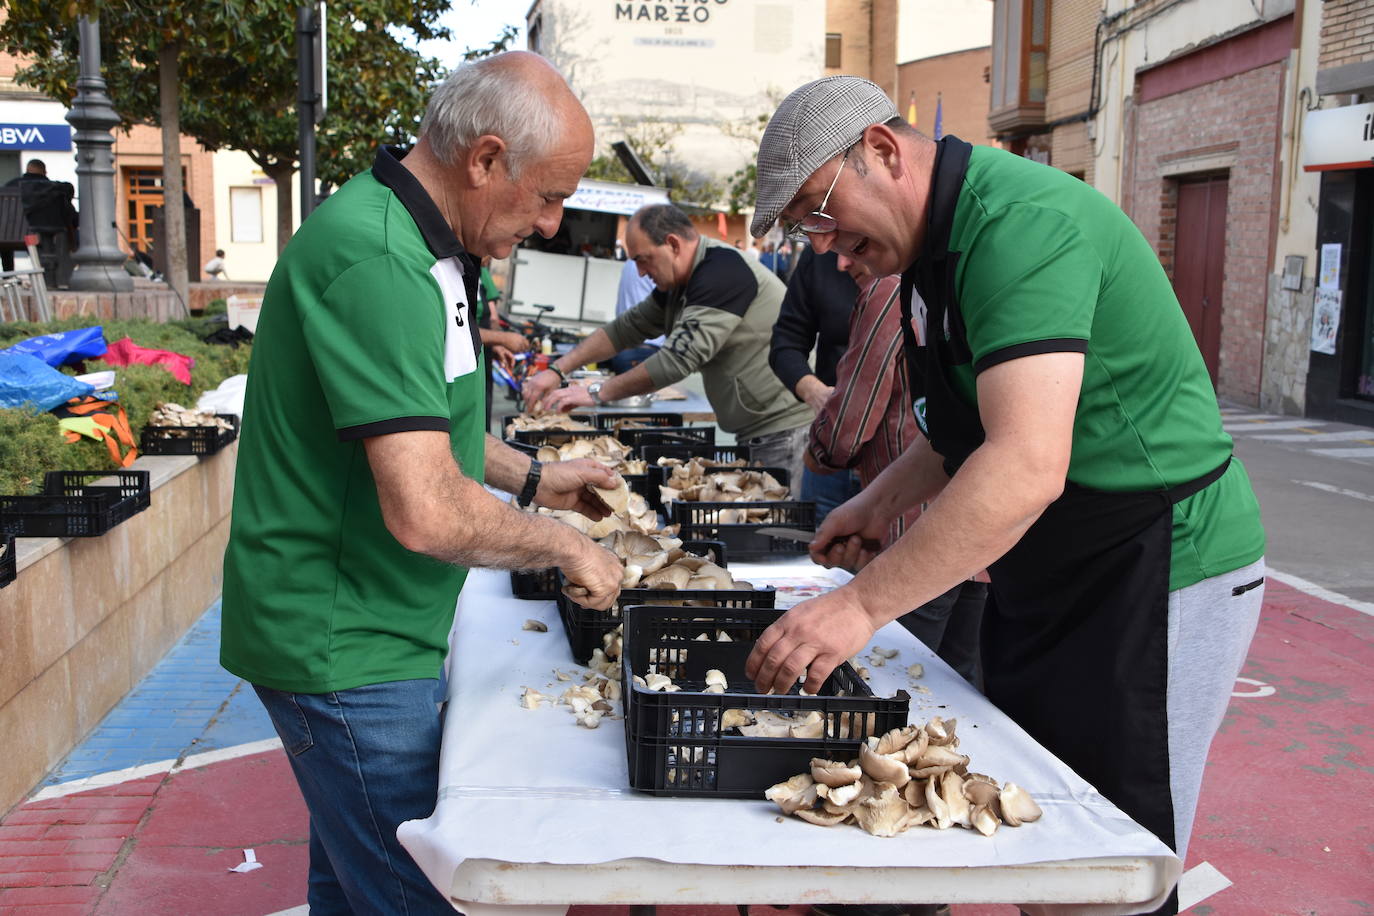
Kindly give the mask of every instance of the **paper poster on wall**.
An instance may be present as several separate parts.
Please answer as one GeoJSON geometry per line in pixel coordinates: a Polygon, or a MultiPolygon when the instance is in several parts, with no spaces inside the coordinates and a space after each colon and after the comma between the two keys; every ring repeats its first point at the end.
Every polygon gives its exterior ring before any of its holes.
{"type": "Polygon", "coordinates": [[[1319,289],[1334,290],[1339,288],[1339,281],[1341,254],[1341,245],[1337,243],[1328,243],[1321,246],[1320,268],[1318,278],[1318,285],[1319,289]]]}
{"type": "Polygon", "coordinates": [[[1318,289],[1315,296],[1310,349],[1314,352],[1326,354],[1336,354],[1336,336],[1339,325],[1340,314],[1341,294],[1339,290],[1325,289],[1318,289]]]}

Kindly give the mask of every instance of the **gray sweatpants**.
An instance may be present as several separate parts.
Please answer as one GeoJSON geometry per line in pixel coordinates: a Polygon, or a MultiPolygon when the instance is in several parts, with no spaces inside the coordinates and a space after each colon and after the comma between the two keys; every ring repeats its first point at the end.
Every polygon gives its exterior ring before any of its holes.
{"type": "Polygon", "coordinates": [[[1227,710],[1236,679],[1243,667],[1259,618],[1264,590],[1263,583],[1247,589],[1266,575],[1263,558],[1250,565],[1169,593],[1168,600],[1168,680],[1167,703],[1170,781],[1178,858],[1185,859],[1209,748],[1227,710]]]}

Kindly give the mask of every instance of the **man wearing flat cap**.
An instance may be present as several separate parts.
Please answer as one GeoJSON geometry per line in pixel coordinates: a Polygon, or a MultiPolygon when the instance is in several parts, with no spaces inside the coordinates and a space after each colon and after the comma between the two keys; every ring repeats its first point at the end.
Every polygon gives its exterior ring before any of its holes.
{"type": "MultiPolygon", "coordinates": [[[[935,143],[907,125],[881,89],[866,80],[838,75],[806,84],[786,98],[766,128],[758,158],[758,199],[751,232],[761,236],[779,218],[786,232],[866,265],[874,275],[902,273],[903,332],[915,389],[926,394],[926,434],[858,496],[831,513],[811,545],[814,560],[860,570],[850,584],[793,608],[763,635],[747,669],[762,688],[788,689],[802,675],[813,692],[836,665],[866,645],[876,628],[988,567],[993,595],[984,618],[982,651],[987,695],[1027,731],[1183,858],[1206,757],[1255,628],[1262,598],[1264,535],[1254,494],[1222,423],[1208,372],[1155,252],[1123,212],[1093,188],[1055,169],[950,136],[935,143]],[[879,553],[875,547],[892,518],[921,501],[930,506],[894,545],[879,553]],[[917,347],[909,313],[913,288],[926,303],[924,346],[917,347]]],[[[1176,912],[1173,893],[1157,911],[1176,912]]]]}

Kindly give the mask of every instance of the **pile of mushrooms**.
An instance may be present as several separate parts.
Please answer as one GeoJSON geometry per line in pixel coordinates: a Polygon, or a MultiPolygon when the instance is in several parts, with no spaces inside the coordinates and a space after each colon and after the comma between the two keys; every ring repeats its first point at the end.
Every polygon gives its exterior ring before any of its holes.
{"type": "Polygon", "coordinates": [[[616,531],[598,542],[620,558],[624,566],[621,587],[681,590],[718,590],[753,587],[748,583],[737,583],[728,571],[712,562],[710,558],[692,554],[682,548],[682,541],[677,537],[662,535],[653,536],[634,531],[616,531]]]}
{"type": "MultiPolygon", "coordinates": [[[[684,463],[674,459],[662,459],[659,464],[663,466],[665,461],[676,461],[664,484],[660,485],[660,498],[665,505],[675,500],[720,503],[744,503],[786,500],[790,491],[766,471],[748,470],[737,466],[726,469],[709,467],[705,459],[693,458],[684,463]]],[[[724,524],[768,521],[771,511],[765,507],[721,510],[717,521],[724,524]]]]}
{"type": "Polygon", "coordinates": [[[505,428],[505,436],[512,439],[517,431],[532,430],[589,430],[594,428],[586,423],[559,412],[551,412],[535,416],[523,414],[511,418],[505,428]]]}
{"type": "MultiPolygon", "coordinates": [[[[591,729],[597,728],[603,717],[617,718],[614,703],[621,699],[621,687],[618,675],[608,676],[599,670],[585,674],[585,682],[568,688],[556,698],[525,686],[518,702],[523,708],[533,710],[544,704],[552,706],[565,706],[578,725],[591,729]]],[[[555,672],[560,681],[570,680],[572,676],[561,672],[555,672]]]]}
{"type": "MultiPolygon", "coordinates": [[[[229,430],[233,427],[228,421],[216,416],[212,411],[197,411],[188,409],[174,402],[165,402],[158,405],[149,418],[147,425],[153,427],[215,427],[221,430],[229,430]]],[[[174,437],[179,434],[168,431],[168,436],[174,437]]]]}
{"type": "Polygon", "coordinates": [[[934,717],[923,726],[911,725],[869,738],[860,747],[859,759],[843,762],[813,758],[808,771],[769,788],[764,795],[786,813],[820,826],[833,826],[851,821],[874,836],[891,837],[922,824],[943,830],[958,825],[991,837],[1002,823],[1012,828],[1038,819],[1043,812],[1033,798],[1015,783],[998,784],[992,777],[968,771],[969,756],[957,753],[956,721],[934,717]]]}
{"type": "Polygon", "coordinates": [[[580,458],[589,458],[623,474],[645,474],[648,464],[642,459],[633,457],[633,449],[612,436],[600,436],[593,438],[575,438],[559,446],[543,445],[538,448],[536,459],[542,462],[550,462],[580,458]]]}
{"type": "Polygon", "coordinates": [[[633,532],[648,534],[660,531],[658,515],[649,506],[647,501],[642,495],[630,492],[624,478],[617,478],[617,485],[612,488],[590,487],[611,510],[610,514],[598,521],[594,521],[575,511],[539,507],[533,511],[558,519],[594,539],[600,540],[618,532],[633,532]]]}

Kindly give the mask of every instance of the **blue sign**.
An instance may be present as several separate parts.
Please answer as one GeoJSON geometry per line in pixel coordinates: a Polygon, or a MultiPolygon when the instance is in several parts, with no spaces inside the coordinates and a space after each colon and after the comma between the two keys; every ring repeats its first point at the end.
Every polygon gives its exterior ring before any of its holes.
{"type": "Polygon", "coordinates": [[[71,128],[66,124],[57,125],[47,124],[0,124],[0,150],[41,151],[68,151],[72,149],[71,128]]]}

